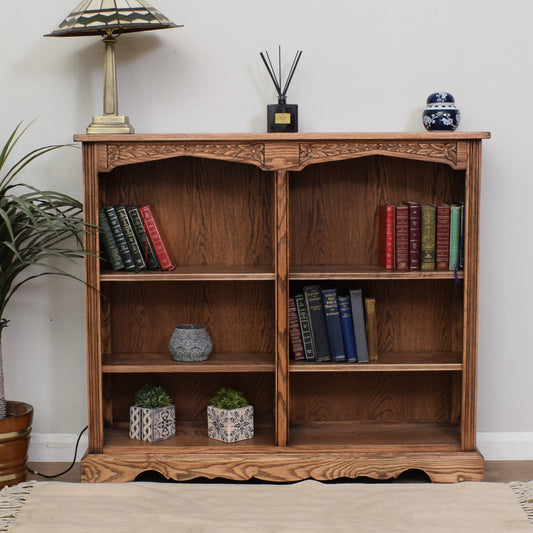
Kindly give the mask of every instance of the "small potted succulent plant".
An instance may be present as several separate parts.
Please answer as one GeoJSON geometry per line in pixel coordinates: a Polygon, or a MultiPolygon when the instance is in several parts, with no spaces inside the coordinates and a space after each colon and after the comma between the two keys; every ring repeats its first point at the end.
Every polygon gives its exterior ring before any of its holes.
{"type": "Polygon", "coordinates": [[[249,405],[242,393],[228,387],[222,387],[211,400],[211,404],[207,408],[208,430],[208,437],[230,443],[242,440],[253,438],[254,434],[253,406],[249,405]]]}
{"type": "Polygon", "coordinates": [[[130,438],[153,442],[160,441],[175,436],[175,407],[172,403],[170,397],[164,388],[160,385],[146,384],[137,391],[134,401],[134,405],[130,407],[130,430],[129,434],[130,438]]]}

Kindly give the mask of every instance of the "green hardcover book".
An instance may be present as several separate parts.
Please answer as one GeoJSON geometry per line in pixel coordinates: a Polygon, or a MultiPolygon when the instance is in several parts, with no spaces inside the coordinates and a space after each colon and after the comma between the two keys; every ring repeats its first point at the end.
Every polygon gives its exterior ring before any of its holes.
{"type": "Polygon", "coordinates": [[[459,257],[460,240],[461,230],[461,206],[454,204],[451,206],[450,225],[449,259],[449,270],[453,270],[456,268],[459,257]]]}
{"type": "Polygon", "coordinates": [[[109,223],[110,228],[112,233],[120,255],[124,264],[124,268],[129,271],[135,269],[135,264],[132,255],[130,251],[116,212],[114,206],[107,206],[103,208],[109,223]]]}
{"type": "Polygon", "coordinates": [[[154,250],[151,240],[145,231],[142,219],[137,206],[128,206],[126,209],[142,253],[148,270],[161,270],[161,267],[154,250]]]}
{"type": "Polygon", "coordinates": [[[116,271],[124,270],[125,267],[119,252],[117,245],[115,241],[106,215],[103,209],[99,209],[99,234],[101,242],[106,253],[112,269],[116,271]]]}
{"type": "Polygon", "coordinates": [[[435,270],[436,252],[436,206],[432,204],[426,204],[421,206],[421,271],[430,271],[435,270]]]}
{"type": "Polygon", "coordinates": [[[299,321],[302,337],[302,341],[304,350],[305,360],[311,362],[316,360],[314,344],[307,307],[304,295],[300,293],[294,296],[299,321]]]}
{"type": "Polygon", "coordinates": [[[117,215],[130,251],[134,261],[135,269],[138,272],[146,270],[146,265],[134,231],[126,210],[126,206],[115,206],[115,210],[117,215]]]}

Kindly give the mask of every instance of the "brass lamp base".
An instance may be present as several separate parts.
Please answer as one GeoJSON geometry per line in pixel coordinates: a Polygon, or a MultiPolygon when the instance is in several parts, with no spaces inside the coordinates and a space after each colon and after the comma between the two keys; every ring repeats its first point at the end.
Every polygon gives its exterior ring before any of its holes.
{"type": "Polygon", "coordinates": [[[134,128],[129,122],[129,118],[125,116],[112,115],[97,116],[93,116],[93,122],[88,126],[86,130],[88,134],[107,134],[112,133],[123,134],[134,133],[134,128]]]}

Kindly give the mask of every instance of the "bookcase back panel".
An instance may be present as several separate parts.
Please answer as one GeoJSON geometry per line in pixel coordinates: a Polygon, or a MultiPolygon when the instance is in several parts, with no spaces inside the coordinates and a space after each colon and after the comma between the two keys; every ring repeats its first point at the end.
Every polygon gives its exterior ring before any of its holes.
{"type": "Polygon", "coordinates": [[[274,282],[231,282],[183,282],[178,284],[169,282],[123,283],[118,282],[108,284],[109,306],[108,323],[102,330],[108,332],[113,342],[103,342],[113,353],[132,353],[147,352],[168,353],[168,343],[176,325],[193,323],[203,325],[207,330],[212,340],[214,352],[253,352],[266,353],[274,351],[275,333],[274,310],[274,282]]]}
{"type": "Polygon", "coordinates": [[[345,421],[424,422],[436,422],[446,424],[458,423],[457,403],[460,399],[460,374],[439,372],[392,373],[321,373],[290,376],[290,423],[296,425],[322,421],[337,422],[345,421]]]}
{"type": "Polygon", "coordinates": [[[100,205],[151,205],[153,212],[170,254],[178,266],[217,266],[274,265],[273,192],[273,174],[263,172],[255,166],[185,157],[119,167],[107,174],[100,174],[100,205]]]}
{"type": "Polygon", "coordinates": [[[319,283],[323,289],[336,288],[338,295],[348,295],[351,289],[361,289],[364,297],[374,297],[376,301],[377,344],[378,353],[435,352],[462,352],[463,332],[462,323],[464,283],[451,280],[438,280],[428,283],[424,280],[352,281],[316,281],[311,280],[304,282],[290,282],[290,296],[302,291],[304,285],[319,283]]]}
{"type": "Polygon", "coordinates": [[[381,203],[397,205],[405,201],[438,204],[464,200],[465,194],[464,181],[465,171],[457,171],[444,164],[430,163],[383,156],[373,156],[350,160],[312,165],[299,172],[291,172],[289,180],[290,225],[290,263],[295,266],[310,265],[353,265],[378,263],[378,208],[381,203]]]}
{"type": "Polygon", "coordinates": [[[121,374],[112,376],[111,385],[113,396],[112,406],[113,424],[120,424],[129,421],[129,407],[133,405],[135,394],[140,387],[147,383],[153,383],[164,386],[175,405],[177,425],[184,424],[202,424],[207,430],[206,415],[206,409],[212,398],[221,387],[228,386],[240,391],[254,408],[255,423],[273,426],[274,400],[274,373],[255,373],[243,375],[238,373],[222,374],[197,374],[156,374],[121,374]]]}

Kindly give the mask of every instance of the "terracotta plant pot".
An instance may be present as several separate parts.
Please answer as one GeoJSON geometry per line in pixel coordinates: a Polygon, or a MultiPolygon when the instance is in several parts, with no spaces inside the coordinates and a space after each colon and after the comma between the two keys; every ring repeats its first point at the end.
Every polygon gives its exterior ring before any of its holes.
{"type": "Polygon", "coordinates": [[[4,419],[0,419],[0,488],[16,484],[26,479],[26,464],[27,460],[33,416],[33,407],[29,404],[21,402],[11,401],[7,401],[7,408],[8,416],[4,419]]]}

